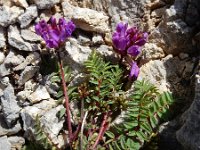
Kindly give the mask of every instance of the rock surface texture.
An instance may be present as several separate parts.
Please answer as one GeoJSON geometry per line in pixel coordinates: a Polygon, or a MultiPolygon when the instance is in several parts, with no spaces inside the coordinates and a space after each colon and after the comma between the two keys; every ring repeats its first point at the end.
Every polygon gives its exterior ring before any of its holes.
{"type": "MultiPolygon", "coordinates": [[[[178,115],[175,119],[164,124],[160,127],[159,134],[161,138],[160,149],[165,150],[183,149],[196,150],[200,150],[200,99],[199,95],[200,83],[200,75],[199,71],[195,81],[194,80],[195,73],[199,70],[200,32],[200,0],[80,0],[0,0],[0,150],[6,150],[21,149],[27,140],[35,140],[34,128],[37,114],[44,130],[58,147],[61,148],[68,142],[62,136],[61,131],[65,129],[65,122],[63,118],[59,118],[58,114],[64,107],[56,102],[59,89],[59,84],[51,82],[52,73],[56,70],[54,50],[46,48],[43,39],[35,33],[34,25],[42,19],[47,21],[52,15],[58,18],[63,17],[74,22],[77,27],[75,31],[65,44],[61,53],[64,64],[70,66],[72,70],[73,79],[70,85],[77,85],[87,80],[87,74],[83,65],[92,51],[95,50],[102,54],[105,59],[115,64],[120,61],[113,49],[111,37],[117,23],[122,22],[128,22],[130,26],[135,25],[149,33],[148,41],[143,48],[139,63],[140,69],[139,80],[144,78],[147,79],[157,86],[160,91],[172,91],[180,101],[179,106],[176,108],[178,115]],[[194,81],[196,84],[196,88],[194,88],[194,81]]],[[[77,120],[71,121],[76,125],[77,120]]]]}

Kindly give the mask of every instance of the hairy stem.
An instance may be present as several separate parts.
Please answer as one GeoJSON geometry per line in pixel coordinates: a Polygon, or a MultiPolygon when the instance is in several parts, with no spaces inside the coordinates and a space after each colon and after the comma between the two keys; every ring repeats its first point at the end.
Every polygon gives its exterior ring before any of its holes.
{"type": "Polygon", "coordinates": [[[65,78],[63,67],[60,55],[60,52],[57,52],[58,59],[59,63],[60,71],[62,82],[63,91],[65,100],[66,116],[67,123],[69,135],[69,141],[70,145],[72,143],[71,138],[72,140],[72,132],[71,117],[70,113],[69,98],[67,92],[67,88],[65,78]]]}
{"type": "Polygon", "coordinates": [[[102,138],[108,126],[108,122],[107,121],[109,116],[109,112],[107,112],[106,114],[105,112],[103,119],[99,132],[98,136],[93,146],[92,145],[92,149],[95,149],[99,142],[102,138]]]}
{"type": "Polygon", "coordinates": [[[80,150],[83,150],[83,146],[82,148],[83,144],[83,135],[84,127],[88,113],[88,111],[86,111],[85,115],[84,115],[82,124],[81,128],[80,139],[80,150]]]}

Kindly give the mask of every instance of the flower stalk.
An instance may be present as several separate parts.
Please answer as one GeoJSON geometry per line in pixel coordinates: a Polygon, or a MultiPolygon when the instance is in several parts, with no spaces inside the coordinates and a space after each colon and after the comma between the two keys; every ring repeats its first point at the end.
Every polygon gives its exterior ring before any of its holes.
{"type": "Polygon", "coordinates": [[[99,133],[95,142],[93,146],[92,145],[92,149],[95,149],[98,144],[102,138],[104,134],[107,129],[109,124],[108,125],[109,112],[106,112],[104,115],[103,120],[101,124],[100,131],[99,129],[99,133]]]}
{"type": "Polygon", "coordinates": [[[62,82],[63,91],[65,100],[66,116],[67,125],[69,134],[69,142],[71,145],[72,141],[72,132],[71,117],[70,113],[69,98],[67,92],[67,88],[65,78],[63,67],[62,62],[60,55],[60,52],[57,52],[58,59],[60,71],[62,82]]]}

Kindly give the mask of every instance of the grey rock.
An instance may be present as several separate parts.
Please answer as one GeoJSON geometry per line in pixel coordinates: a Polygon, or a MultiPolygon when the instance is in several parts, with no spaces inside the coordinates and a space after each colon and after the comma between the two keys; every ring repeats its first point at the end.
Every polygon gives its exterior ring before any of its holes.
{"type": "Polygon", "coordinates": [[[21,150],[23,145],[25,144],[25,139],[23,137],[15,136],[10,136],[12,137],[8,137],[9,144],[10,142],[11,144],[12,149],[21,150]]]}
{"type": "Polygon", "coordinates": [[[44,132],[47,133],[48,133],[49,137],[52,139],[53,143],[58,144],[58,147],[63,147],[64,145],[64,139],[62,139],[62,140],[58,138],[58,136],[63,127],[64,119],[65,118],[60,119],[57,117],[57,113],[58,114],[60,110],[64,109],[65,108],[61,105],[48,111],[44,114],[42,116],[40,120],[41,123],[44,127],[44,132]]]}
{"type": "Polygon", "coordinates": [[[39,66],[26,66],[26,67],[20,75],[18,82],[19,85],[23,85],[23,84],[34,76],[37,71],[39,71],[39,66]]]}
{"type": "Polygon", "coordinates": [[[20,123],[18,122],[13,126],[9,128],[6,123],[3,117],[3,115],[0,115],[0,120],[1,118],[0,123],[0,136],[7,135],[12,135],[17,133],[22,129],[20,123]]]}
{"type": "Polygon", "coordinates": [[[0,65],[0,77],[3,77],[10,74],[10,68],[6,67],[5,64],[6,63],[4,63],[0,65]]]}
{"type": "Polygon", "coordinates": [[[33,0],[33,2],[37,5],[38,9],[48,9],[52,7],[60,2],[60,0],[33,0]]]}
{"type": "Polygon", "coordinates": [[[67,53],[69,54],[63,57],[65,57],[65,59],[64,59],[67,64],[71,64],[69,65],[71,66],[73,70],[83,70],[83,65],[81,64],[87,60],[89,56],[92,51],[88,46],[83,46],[79,45],[77,40],[70,38],[68,42],[66,42],[65,48],[67,53]]]}
{"type": "Polygon", "coordinates": [[[50,96],[45,86],[39,85],[35,91],[30,95],[28,96],[28,100],[32,103],[36,103],[41,101],[44,100],[50,99],[50,96]]]}
{"type": "Polygon", "coordinates": [[[3,115],[8,126],[9,127],[11,127],[14,122],[19,118],[19,113],[21,108],[19,107],[17,103],[15,94],[14,93],[14,89],[10,83],[5,89],[4,88],[3,94],[0,98],[1,99],[1,103],[2,107],[3,115]]]}
{"type": "Polygon", "coordinates": [[[15,6],[11,7],[10,7],[3,5],[4,6],[0,6],[0,17],[1,15],[0,24],[1,26],[6,27],[11,24],[14,24],[16,22],[19,15],[24,12],[23,9],[20,8],[15,6]]]}
{"type": "MultiPolygon", "coordinates": [[[[0,27],[0,48],[4,48],[6,45],[5,31],[6,30],[2,27],[0,27]]],[[[0,64],[1,64],[1,63],[0,62],[0,64]]]]}
{"type": "Polygon", "coordinates": [[[9,78],[7,77],[0,77],[0,96],[4,95],[3,94],[4,89],[8,86],[9,82],[9,78]]]}
{"type": "Polygon", "coordinates": [[[12,0],[15,4],[15,5],[25,8],[29,7],[28,6],[28,4],[26,0],[12,0]]]}
{"type": "Polygon", "coordinates": [[[15,48],[19,50],[26,51],[35,51],[40,49],[37,44],[31,44],[27,42],[25,42],[22,38],[20,34],[20,32],[16,26],[10,26],[8,29],[8,43],[15,48]]]}
{"type": "Polygon", "coordinates": [[[5,62],[4,62],[6,66],[7,66],[11,67],[16,66],[22,63],[25,59],[22,55],[18,54],[14,51],[13,52],[12,48],[6,57],[5,62]]]}
{"type": "Polygon", "coordinates": [[[4,136],[0,137],[0,150],[11,150],[11,145],[9,141],[8,140],[7,136],[4,136]]]}
{"type": "Polygon", "coordinates": [[[26,41],[33,42],[37,42],[41,41],[41,37],[39,36],[35,33],[33,28],[29,29],[22,29],[21,32],[21,37],[26,41]]]}
{"type": "Polygon", "coordinates": [[[30,79],[30,80],[25,83],[25,85],[24,90],[17,93],[17,99],[22,103],[24,103],[25,100],[28,99],[28,98],[31,94],[32,93],[36,90],[37,87],[37,83],[33,82],[34,81],[30,79]]]}
{"type": "Polygon", "coordinates": [[[37,115],[41,116],[42,115],[46,112],[53,108],[57,105],[55,100],[51,99],[49,101],[45,100],[39,103],[32,106],[28,106],[24,108],[21,112],[21,115],[23,123],[23,128],[25,132],[25,137],[29,139],[31,139],[32,136],[33,138],[34,129],[35,119],[37,115]]]}
{"type": "Polygon", "coordinates": [[[91,42],[90,38],[86,35],[80,32],[78,35],[78,41],[79,41],[81,45],[89,45],[91,42]]]}
{"type": "Polygon", "coordinates": [[[63,2],[62,4],[63,10],[65,17],[66,17],[73,20],[77,27],[87,31],[92,31],[101,33],[105,33],[110,31],[108,24],[108,21],[109,17],[107,16],[102,12],[98,12],[94,10],[86,8],[75,7],[70,4],[67,2],[63,2]]]}
{"type": "Polygon", "coordinates": [[[0,51],[0,65],[4,62],[5,58],[5,57],[4,53],[0,51]]]}
{"type": "Polygon", "coordinates": [[[199,109],[200,105],[200,94],[199,96],[200,90],[200,74],[198,71],[198,74],[196,76],[196,80],[195,95],[194,100],[190,107],[186,112],[186,114],[183,114],[182,119],[183,117],[183,124],[181,128],[176,132],[176,136],[179,142],[183,145],[184,149],[193,150],[199,150],[200,148],[200,113],[199,109]]]}
{"type": "Polygon", "coordinates": [[[30,53],[26,58],[25,61],[22,62],[22,63],[12,69],[16,71],[25,69],[26,67],[26,66],[30,65],[30,64],[35,66],[38,65],[41,60],[39,53],[35,52],[34,53],[30,53]]]}
{"type": "Polygon", "coordinates": [[[27,27],[31,22],[31,21],[37,17],[38,15],[37,7],[33,5],[34,6],[31,6],[27,8],[26,9],[26,10],[23,14],[18,17],[18,18],[20,25],[21,28],[27,27]]]}
{"type": "Polygon", "coordinates": [[[93,36],[92,40],[93,44],[103,44],[104,42],[103,37],[100,35],[97,34],[93,36]]]}

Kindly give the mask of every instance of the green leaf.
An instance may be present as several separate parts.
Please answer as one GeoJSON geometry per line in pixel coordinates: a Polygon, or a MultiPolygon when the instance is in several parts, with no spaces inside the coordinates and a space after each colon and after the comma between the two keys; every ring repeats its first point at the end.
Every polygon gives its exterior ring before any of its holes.
{"type": "Polygon", "coordinates": [[[108,137],[112,139],[116,137],[115,136],[111,131],[106,131],[105,133],[108,137]]]}

